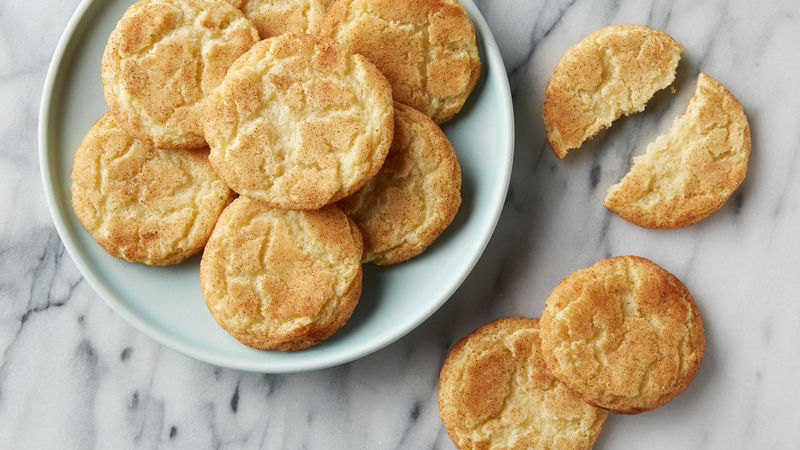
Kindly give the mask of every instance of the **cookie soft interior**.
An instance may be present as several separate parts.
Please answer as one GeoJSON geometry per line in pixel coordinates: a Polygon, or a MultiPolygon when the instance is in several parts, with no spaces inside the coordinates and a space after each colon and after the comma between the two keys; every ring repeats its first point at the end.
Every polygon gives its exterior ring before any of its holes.
{"type": "Polygon", "coordinates": [[[615,25],[595,31],[566,52],[555,68],[546,88],[543,115],[548,139],[555,154],[560,158],[564,158],[569,150],[580,147],[582,143],[623,115],[627,115],[643,110],[647,102],[655,92],[670,85],[675,80],[675,73],[683,48],[680,44],[663,32],[636,25],[615,25]]]}
{"type": "Polygon", "coordinates": [[[609,188],[604,205],[622,217],[638,225],[653,228],[670,228],[686,226],[698,222],[720,208],[745,178],[751,146],[749,126],[742,107],[733,95],[712,77],[701,72],[696,90],[683,115],[677,118],[669,132],[648,145],[645,154],[634,158],[634,165],[621,182],[609,188]]]}

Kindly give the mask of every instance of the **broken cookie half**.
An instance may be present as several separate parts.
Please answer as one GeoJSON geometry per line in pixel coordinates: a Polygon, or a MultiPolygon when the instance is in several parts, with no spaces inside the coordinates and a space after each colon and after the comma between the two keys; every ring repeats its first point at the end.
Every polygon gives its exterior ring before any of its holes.
{"type": "Polygon", "coordinates": [[[631,25],[614,25],[595,31],[567,51],[556,66],[546,89],[543,114],[548,139],[555,154],[560,158],[564,158],[569,150],[576,148],[621,116],[641,111],[654,93],[670,85],[675,80],[675,72],[684,47],[668,35],[645,26],[631,25]]]}
{"type": "Polygon", "coordinates": [[[745,177],[751,149],[750,129],[741,104],[723,85],[705,73],[700,73],[696,90],[683,115],[677,118],[669,132],[648,145],[645,154],[634,158],[633,167],[621,182],[609,188],[603,205],[625,219],[639,226],[650,228],[677,228],[697,223],[720,208],[738,187],[745,177]]]}

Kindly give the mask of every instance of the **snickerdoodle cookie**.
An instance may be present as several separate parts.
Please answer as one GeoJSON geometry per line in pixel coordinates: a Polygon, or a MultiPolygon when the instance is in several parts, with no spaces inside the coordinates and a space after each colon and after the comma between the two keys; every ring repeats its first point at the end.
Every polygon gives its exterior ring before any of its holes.
{"type": "Polygon", "coordinates": [[[262,39],[286,33],[304,33],[315,34],[328,8],[334,0],[227,0],[232,4],[241,9],[245,16],[252,21],[262,39]]]}
{"type": "Polygon", "coordinates": [[[602,260],[586,268],[575,271],[558,284],[549,296],[541,319],[542,349],[547,367],[555,377],[588,403],[620,413],[634,414],[654,409],[666,403],[687,387],[697,373],[704,354],[705,338],[702,321],[693,299],[686,287],[674,276],[649,260],[634,256],[621,256],[602,260]]]}
{"type": "Polygon", "coordinates": [[[360,297],[362,282],[362,240],[356,225],[337,207],[330,206],[314,211],[290,211],[270,208],[246,197],[239,197],[223,211],[204,252],[200,268],[201,288],[208,308],[218,323],[234,337],[246,345],[259,349],[298,350],[318,344],[328,338],[348,320],[360,297]]]}
{"type": "Polygon", "coordinates": [[[700,221],[721,207],[742,182],[746,174],[751,148],[750,128],[741,104],[725,87],[708,75],[701,72],[694,96],[690,100],[684,114],[676,119],[671,129],[648,146],[645,154],[634,159],[633,167],[621,182],[609,188],[604,205],[625,219],[640,226],[651,228],[673,228],[687,226],[700,221]]]}
{"type": "Polygon", "coordinates": [[[448,433],[459,449],[554,449],[589,449],[597,438],[608,413],[586,403],[550,375],[541,356],[539,324],[536,319],[510,317],[484,325],[462,340],[452,349],[442,368],[439,383],[439,402],[440,414],[448,433]]]}
{"type": "Polygon", "coordinates": [[[270,206],[288,209],[316,209],[354,193],[379,171],[391,145],[394,125],[391,89],[385,78],[365,57],[349,53],[330,39],[301,34],[286,34],[259,42],[232,65],[223,82],[205,101],[205,136],[211,148],[210,160],[220,175],[233,190],[270,206]]]}
{"type": "Polygon", "coordinates": [[[356,193],[342,200],[338,204],[357,224],[364,238],[365,251],[363,261],[382,265],[398,263],[409,259],[421,253],[437,238],[452,221],[460,204],[461,171],[454,149],[442,131],[430,118],[408,106],[395,102],[395,122],[393,143],[385,162],[378,174],[356,193]]]}
{"type": "Polygon", "coordinates": [[[570,149],[578,148],[581,144],[621,116],[644,110],[646,103],[655,92],[672,84],[683,47],[667,34],[644,26],[630,25],[614,25],[595,31],[567,51],[556,66],[546,88],[543,114],[547,137],[554,152],[560,158],[564,158],[570,149]]]}
{"type": "Polygon", "coordinates": [[[159,148],[170,149],[197,148],[205,146],[200,116],[203,99],[221,82],[229,66],[258,40],[258,32],[239,10],[224,0],[140,0],[129,7],[111,34],[103,55],[101,71],[105,98],[109,108],[122,128],[131,135],[159,148]]]}
{"type": "Polygon", "coordinates": [[[477,82],[481,69],[474,27],[462,4],[452,0],[338,0],[330,8],[320,27],[320,34],[331,37],[352,52],[364,55],[384,73],[391,83],[394,100],[409,105],[431,117],[437,123],[443,123],[459,112],[477,82]]]}
{"type": "Polygon", "coordinates": [[[71,188],[73,208],[80,222],[102,247],[112,255],[130,261],[151,265],[167,265],[181,262],[201,250],[208,239],[220,213],[233,198],[233,193],[215,173],[209,162],[207,149],[183,150],[161,150],[128,136],[117,124],[110,113],[106,113],[89,130],[75,154],[71,188]]]}

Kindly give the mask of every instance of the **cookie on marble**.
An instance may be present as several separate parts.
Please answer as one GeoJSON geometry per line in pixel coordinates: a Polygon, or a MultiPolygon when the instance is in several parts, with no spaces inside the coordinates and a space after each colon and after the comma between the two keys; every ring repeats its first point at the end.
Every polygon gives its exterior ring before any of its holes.
{"type": "Polygon", "coordinates": [[[365,248],[363,261],[383,265],[403,262],[423,252],[445,229],[453,220],[461,202],[461,171],[454,149],[440,128],[426,115],[406,105],[395,103],[394,124],[394,137],[390,151],[381,170],[358,192],[342,200],[338,204],[350,218],[354,220],[362,233],[365,248]]]}
{"type": "Polygon", "coordinates": [[[258,32],[239,10],[223,0],[140,0],[129,7],[110,35],[103,55],[101,69],[105,100],[120,126],[131,135],[156,147],[166,149],[200,148],[205,146],[201,121],[201,106],[204,99],[222,80],[229,66],[258,40],[258,32]]]}
{"type": "Polygon", "coordinates": [[[746,174],[751,148],[750,128],[741,104],[725,87],[708,75],[700,73],[697,88],[684,113],[676,119],[670,131],[649,144],[644,155],[637,156],[629,173],[617,184],[609,187],[604,205],[626,220],[643,227],[654,228],[677,228],[697,223],[719,209],[739,186],[746,174]]]}
{"type": "Polygon", "coordinates": [[[270,208],[246,197],[239,197],[224,210],[204,251],[200,269],[201,288],[208,309],[219,324],[240,342],[254,348],[286,351],[304,349],[326,340],[348,320],[360,297],[362,282],[361,258],[363,249],[361,237],[355,224],[337,207],[330,206],[314,211],[291,211],[270,208]]]}
{"type": "Polygon", "coordinates": [[[264,39],[286,33],[302,33],[315,34],[326,12],[333,0],[227,0],[232,4],[241,9],[247,18],[251,21],[258,31],[261,38],[264,39]]]}
{"type": "Polygon", "coordinates": [[[575,448],[589,449],[597,438],[608,413],[604,410],[587,404],[550,375],[542,358],[538,320],[518,317],[509,317],[484,325],[463,339],[452,349],[441,370],[438,395],[440,414],[449,435],[459,449],[519,448],[530,449],[575,448]]]}
{"type": "Polygon", "coordinates": [[[413,107],[429,116],[440,125],[459,112],[477,82],[481,69],[474,27],[462,5],[455,0],[338,0],[330,8],[320,28],[320,34],[331,37],[352,52],[364,55],[378,67],[390,81],[395,100],[413,107]]]}
{"type": "Polygon", "coordinates": [[[563,159],[570,150],[580,147],[582,143],[623,115],[627,115],[643,110],[647,101],[659,90],[668,86],[675,80],[675,72],[683,49],[682,45],[666,34],[645,26],[631,25],[614,25],[595,31],[567,51],[556,66],[546,88],[543,115],[548,140],[555,154],[563,159]]]}
{"type": "Polygon", "coordinates": [[[179,150],[161,150],[128,136],[117,124],[110,113],[105,113],[92,127],[84,138],[74,157],[71,192],[73,208],[80,223],[109,254],[129,261],[152,265],[167,265],[179,263],[202,250],[221,212],[232,199],[234,194],[215,173],[209,162],[207,149],[179,150]]]}
{"type": "Polygon", "coordinates": [[[602,260],[586,268],[575,271],[558,284],[549,296],[540,322],[544,360],[552,375],[590,404],[619,413],[634,414],[654,409],[665,404],[687,387],[697,373],[704,354],[705,338],[702,321],[691,294],[676,277],[647,259],[634,256],[621,256],[602,260]]]}
{"type": "Polygon", "coordinates": [[[354,193],[379,171],[391,145],[394,127],[391,88],[383,75],[364,57],[349,53],[330,39],[301,34],[285,34],[261,41],[234,63],[221,84],[207,99],[205,107],[205,136],[211,148],[210,158],[213,166],[233,190],[270,206],[287,209],[317,209],[354,193]]]}

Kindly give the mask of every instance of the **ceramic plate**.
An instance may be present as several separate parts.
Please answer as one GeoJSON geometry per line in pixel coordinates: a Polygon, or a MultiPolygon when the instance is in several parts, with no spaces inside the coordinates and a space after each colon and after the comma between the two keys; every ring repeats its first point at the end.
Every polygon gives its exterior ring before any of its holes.
{"type": "Polygon", "coordinates": [[[406,263],[388,267],[365,266],[363,295],[349,322],[324,343],[306,350],[288,353],[255,350],[242,345],[217,325],[205,306],[199,284],[199,255],[179,265],[162,268],[129,263],[108,255],[79,224],[71,208],[70,191],[70,174],[74,153],[86,131],[107,109],[103,96],[100,75],[101,56],[108,36],[131,1],[84,0],[72,17],[57,47],[45,83],[40,114],[39,134],[41,171],[49,208],[63,243],[80,271],[94,289],[113,309],[134,326],[164,345],[208,363],[239,369],[274,373],[317,369],[344,363],[378,350],[404,335],[424,321],[450,297],[475,265],[491,236],[502,208],[510,176],[513,152],[513,111],[507,77],[496,43],[484,19],[471,0],[462,0],[476,27],[483,65],[481,79],[461,113],[443,127],[456,150],[463,172],[462,205],[453,223],[439,239],[422,255],[406,263]]]}

